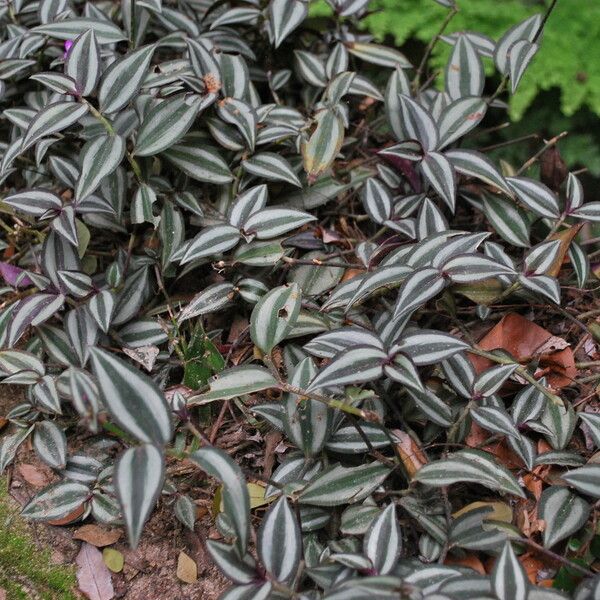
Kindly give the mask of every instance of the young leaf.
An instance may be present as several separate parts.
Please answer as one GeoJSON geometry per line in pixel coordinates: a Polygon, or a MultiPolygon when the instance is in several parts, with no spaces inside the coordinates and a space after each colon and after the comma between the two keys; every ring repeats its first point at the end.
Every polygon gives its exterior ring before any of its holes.
{"type": "Polygon", "coordinates": [[[448,93],[453,100],[467,96],[479,96],[482,94],[485,81],[485,76],[482,62],[478,52],[467,36],[459,34],[446,68],[446,88],[448,93]]]}

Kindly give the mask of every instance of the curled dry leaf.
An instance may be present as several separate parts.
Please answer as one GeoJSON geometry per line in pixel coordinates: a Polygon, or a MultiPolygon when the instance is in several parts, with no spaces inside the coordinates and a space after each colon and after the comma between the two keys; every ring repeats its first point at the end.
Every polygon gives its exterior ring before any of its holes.
{"type": "Polygon", "coordinates": [[[407,474],[411,479],[420,468],[428,462],[427,458],[417,443],[408,433],[396,429],[391,432],[398,441],[396,445],[399,455],[406,470],[407,474]]]}
{"type": "Polygon", "coordinates": [[[77,578],[79,589],[85,596],[91,600],[111,600],[114,596],[114,592],[110,572],[103,561],[102,554],[97,548],[90,544],[84,542],[78,555],[76,561],[78,567],[77,572],[77,578]]]}
{"type": "MultiPolygon", "coordinates": [[[[561,347],[562,343],[557,343],[557,338],[544,328],[515,313],[511,313],[502,318],[478,343],[479,348],[488,351],[499,349],[505,350],[522,363],[527,363],[535,359],[539,362],[535,377],[546,376],[548,384],[555,389],[559,389],[567,385],[571,384],[577,373],[573,352],[570,347],[561,347]],[[551,351],[546,354],[540,353],[540,349],[547,349],[551,351]],[[551,346],[546,346],[549,341],[551,346]],[[558,350],[553,350],[554,345],[558,350]]],[[[482,357],[470,355],[471,361],[479,374],[493,365],[492,361],[482,357]]]]}

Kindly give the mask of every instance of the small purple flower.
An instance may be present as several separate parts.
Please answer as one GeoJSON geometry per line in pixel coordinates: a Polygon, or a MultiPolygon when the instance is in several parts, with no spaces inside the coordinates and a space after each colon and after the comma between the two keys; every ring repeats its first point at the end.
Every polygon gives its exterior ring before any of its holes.
{"type": "Polygon", "coordinates": [[[64,43],[64,56],[63,54],[64,59],[66,59],[70,50],[73,45],[74,42],[71,40],[66,40],[64,43]]]}

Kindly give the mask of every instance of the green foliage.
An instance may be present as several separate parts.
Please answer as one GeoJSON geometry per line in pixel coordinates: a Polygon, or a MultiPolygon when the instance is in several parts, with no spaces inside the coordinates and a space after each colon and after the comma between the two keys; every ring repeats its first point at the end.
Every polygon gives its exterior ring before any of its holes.
{"type": "Polygon", "coordinates": [[[64,566],[58,566],[51,563],[50,550],[40,550],[34,542],[32,534],[19,516],[17,507],[7,492],[7,481],[4,477],[0,481],[0,587],[7,592],[7,598],[18,600],[26,600],[37,597],[47,600],[75,600],[76,579],[74,569],[64,566]]]}
{"type": "MultiPolygon", "coordinates": [[[[513,119],[521,119],[539,92],[556,87],[561,89],[560,109],[567,116],[573,115],[578,109],[586,106],[600,116],[600,64],[597,58],[600,54],[600,4],[586,0],[559,1],[544,33],[544,51],[536,56],[525,76],[518,91],[510,100],[510,114],[513,119]]],[[[381,40],[390,35],[399,46],[413,37],[426,44],[436,34],[445,15],[445,9],[433,1],[413,0],[377,0],[372,6],[377,12],[366,19],[367,28],[381,40]]],[[[495,39],[515,23],[543,9],[545,3],[522,0],[458,0],[459,11],[451,22],[446,32],[469,30],[479,31],[495,39]]],[[[449,47],[442,43],[435,49],[432,64],[439,68],[443,67],[450,51],[449,47]]]]}
{"type": "MultiPolygon", "coordinates": [[[[0,162],[4,296],[0,311],[0,379],[26,389],[25,400],[6,415],[9,424],[0,441],[0,471],[9,466],[26,439],[58,477],[30,500],[21,513],[32,520],[53,521],[79,514],[107,524],[124,524],[133,548],[158,501],[173,506],[174,517],[193,530],[196,488],[219,485],[215,525],[222,538],[206,544],[213,559],[233,583],[223,598],[393,598],[434,594],[456,600],[475,593],[507,600],[539,597],[528,581],[511,542],[529,543],[510,507],[529,510],[526,477],[538,464],[551,464],[557,476],[545,484],[537,514],[547,525],[540,541],[548,551],[585,529],[600,491],[600,467],[583,464],[584,439],[572,395],[560,391],[568,383],[588,393],[571,363],[558,373],[538,370],[557,339],[542,328],[540,343],[503,342],[484,351],[469,332],[482,319],[492,323],[516,303],[528,314],[560,312],[563,298],[594,294],[588,249],[578,237],[582,224],[600,221],[600,201],[586,201],[581,180],[557,163],[534,179],[531,167],[545,147],[521,167],[500,162],[477,146],[477,128],[494,126],[539,48],[545,20],[540,13],[514,26],[495,43],[472,32],[457,37],[442,76],[417,58],[361,34],[367,0],[327,0],[335,12],[322,27],[303,0],[271,0],[263,6],[206,0],[97,2],[74,7],[62,0],[24,0],[2,12],[0,162]],[[489,576],[441,563],[466,551],[500,556],[489,576]],[[488,445],[470,439],[477,428],[512,452],[514,461],[499,460],[488,445]],[[265,439],[269,429],[286,438],[277,450],[246,448],[265,439]],[[493,56],[499,86],[485,79],[484,58],[493,56]],[[538,455],[542,442],[554,450],[538,455]]],[[[541,330],[520,315],[505,315],[518,334],[541,330]]],[[[596,445],[600,444],[600,416],[586,416],[596,445]]]]}

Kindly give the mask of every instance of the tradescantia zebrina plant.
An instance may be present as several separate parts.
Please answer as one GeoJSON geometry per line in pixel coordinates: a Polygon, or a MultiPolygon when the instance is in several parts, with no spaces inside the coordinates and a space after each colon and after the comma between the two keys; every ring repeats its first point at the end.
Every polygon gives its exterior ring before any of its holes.
{"type": "MultiPolygon", "coordinates": [[[[0,373],[5,383],[23,386],[27,397],[6,416],[11,423],[0,445],[0,468],[7,468],[26,439],[59,477],[25,506],[23,515],[44,521],[79,517],[124,524],[134,547],[159,497],[186,527],[195,527],[194,486],[221,485],[222,505],[215,522],[223,539],[207,541],[207,549],[233,585],[222,598],[494,598],[505,600],[562,597],[561,593],[531,585],[517,556],[534,543],[539,551],[562,552],[564,541],[583,528],[600,493],[600,469],[570,449],[583,421],[596,445],[600,442],[600,418],[584,412],[579,420],[569,397],[537,374],[535,358],[521,362],[506,352],[480,350],[468,328],[480,318],[492,322],[504,303],[560,311],[562,283],[583,291],[588,285],[589,261],[577,237],[582,222],[600,220],[600,202],[584,202],[581,182],[572,173],[554,190],[529,176],[534,159],[518,170],[494,164],[477,146],[475,128],[503,114],[502,95],[516,88],[539,47],[550,11],[517,24],[497,42],[469,31],[431,42],[454,44],[446,73],[427,72],[428,51],[413,64],[399,50],[376,44],[359,29],[367,0],[329,0],[336,17],[325,24],[311,19],[305,0],[70,2],[66,0],[15,0],[0,7],[1,198],[4,289],[0,314],[0,373]],[[244,456],[219,449],[218,425],[232,413],[243,429],[282,432],[286,448],[266,482],[244,456]],[[544,488],[537,512],[546,525],[538,543],[525,537],[505,510],[532,497],[522,478],[540,465],[557,465],[563,478],[544,488]],[[472,424],[509,446],[518,464],[505,466],[492,454],[464,443],[472,424]],[[455,563],[465,552],[498,557],[488,577],[455,563]],[[262,516],[251,511],[247,482],[262,482],[268,510],[262,516]],[[499,72],[497,89],[483,76],[486,61],[499,72]],[[190,469],[179,479],[178,461],[196,465],[190,494],[190,469]],[[473,355],[487,359],[487,368],[475,369],[473,355]],[[543,440],[552,450],[537,453],[543,440]]],[[[578,598],[599,593],[596,580],[584,579],[578,598]]]]}

